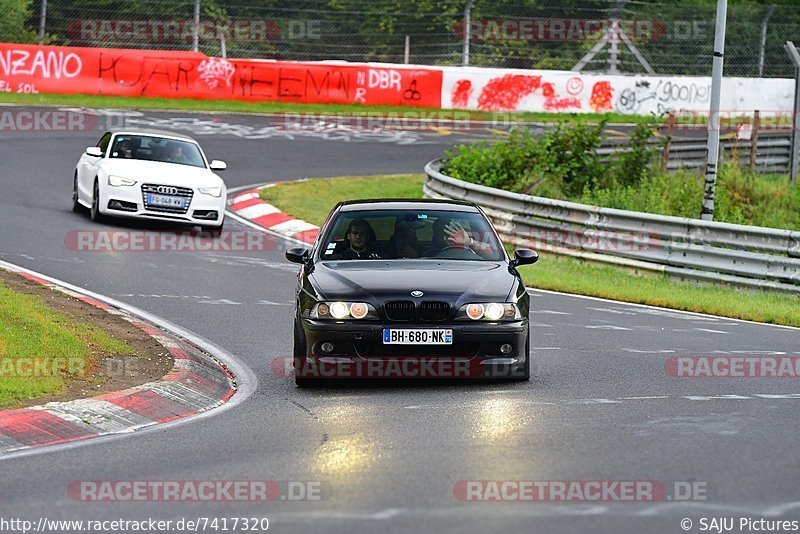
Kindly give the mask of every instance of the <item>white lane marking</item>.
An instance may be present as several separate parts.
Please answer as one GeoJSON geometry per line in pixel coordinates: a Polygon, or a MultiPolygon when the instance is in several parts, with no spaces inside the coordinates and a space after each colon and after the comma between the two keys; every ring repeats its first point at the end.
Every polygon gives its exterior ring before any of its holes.
{"type": "Polygon", "coordinates": [[[113,297],[128,298],[161,298],[184,299],[192,299],[197,300],[209,299],[213,298],[209,296],[189,295],[181,295],[159,294],[138,294],[130,293],[128,294],[112,294],[113,297]]]}
{"type": "Polygon", "coordinates": [[[632,353],[651,354],[659,354],[674,353],[677,351],[668,349],[644,350],[632,349],[626,348],[622,348],[623,351],[632,353]]]}
{"type": "Polygon", "coordinates": [[[571,315],[571,313],[559,311],[551,310],[546,310],[542,309],[540,310],[534,310],[529,313],[534,314],[542,314],[561,315],[571,315]]]}
{"type": "Polygon", "coordinates": [[[624,400],[640,400],[661,399],[665,399],[669,398],[669,396],[665,396],[661,395],[662,396],[640,396],[622,397],[619,399],[624,400]]]}
{"type": "Polygon", "coordinates": [[[240,216],[247,219],[254,219],[261,216],[273,214],[279,212],[279,209],[269,204],[264,203],[262,204],[258,204],[236,211],[240,216]]]}
{"type": "Polygon", "coordinates": [[[700,401],[711,400],[747,400],[752,399],[752,397],[744,396],[733,394],[728,394],[724,395],[718,395],[706,396],[692,395],[684,396],[685,399],[692,400],[700,401]]]}
{"type": "Polygon", "coordinates": [[[624,311],[616,309],[608,308],[589,307],[586,309],[603,312],[622,315],[636,315],[635,312],[624,311]]]}
{"type": "Polygon", "coordinates": [[[530,323],[530,327],[550,328],[553,328],[553,325],[546,324],[542,323],[530,323]]]}
{"type": "Polygon", "coordinates": [[[768,399],[800,399],[800,393],[794,393],[790,394],[755,394],[756,398],[757,397],[768,399]]]}
{"type": "Polygon", "coordinates": [[[753,350],[749,351],[745,350],[732,350],[729,352],[736,354],[759,355],[784,355],[787,353],[781,351],[759,350],[753,350]]]}
{"type": "Polygon", "coordinates": [[[621,400],[615,400],[603,398],[595,398],[593,399],[578,399],[569,402],[572,404],[618,404],[622,402],[621,400]]]}
{"type": "Polygon", "coordinates": [[[256,304],[260,305],[273,306],[283,306],[292,305],[295,303],[291,302],[279,302],[267,300],[261,300],[256,304]]]}
{"type": "Polygon", "coordinates": [[[704,328],[696,328],[693,330],[711,333],[727,334],[730,332],[704,328]]]}
{"type": "Polygon", "coordinates": [[[211,299],[209,300],[203,300],[199,301],[200,304],[219,305],[234,305],[238,306],[242,305],[242,303],[234,301],[227,299],[211,299]]]}
{"type": "Polygon", "coordinates": [[[590,329],[601,329],[614,330],[631,331],[631,329],[629,328],[612,325],[585,325],[585,328],[590,329]]]}

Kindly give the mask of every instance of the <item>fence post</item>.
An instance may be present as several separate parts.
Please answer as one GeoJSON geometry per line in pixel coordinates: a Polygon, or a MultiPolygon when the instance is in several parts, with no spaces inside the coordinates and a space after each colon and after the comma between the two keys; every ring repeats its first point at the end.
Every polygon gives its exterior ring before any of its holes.
{"type": "Polygon", "coordinates": [[[763,76],[765,60],[765,52],[768,23],[776,7],[773,3],[769,7],[761,25],[761,37],[759,57],[759,77],[763,76]]]}
{"type": "Polygon", "coordinates": [[[471,29],[471,10],[475,0],[468,0],[463,13],[463,30],[464,34],[463,38],[462,61],[462,66],[469,66],[469,60],[470,37],[471,29]]]}
{"type": "Polygon", "coordinates": [[[800,167],[800,162],[798,159],[798,151],[800,148],[800,137],[798,137],[798,113],[800,113],[800,55],[792,41],[787,41],[784,46],[785,49],[795,67],[795,82],[794,111],[792,119],[791,145],[790,160],[790,179],[792,184],[796,184],[798,171],[800,167]]]}
{"type": "Polygon", "coordinates": [[[717,0],[717,10],[712,69],[712,80],[710,102],[710,110],[708,124],[707,155],[703,198],[700,219],[713,222],[715,193],[718,172],[720,149],[720,110],[726,26],[727,6],[727,0],[717,0]]]}
{"type": "Polygon", "coordinates": [[[751,173],[755,170],[757,155],[758,138],[760,127],[760,114],[759,110],[755,110],[754,115],[751,136],[750,157],[749,162],[749,166],[751,173]]]}
{"type": "Polygon", "coordinates": [[[201,0],[195,0],[194,5],[193,26],[192,33],[193,51],[196,52],[199,50],[199,35],[200,13],[200,4],[201,0]]]}
{"type": "Polygon", "coordinates": [[[405,38],[404,49],[404,64],[409,64],[410,62],[410,36],[406,34],[405,38]]]}
{"type": "Polygon", "coordinates": [[[44,44],[46,24],[47,0],[41,0],[41,9],[39,25],[39,29],[38,44],[43,45],[44,44]]]}

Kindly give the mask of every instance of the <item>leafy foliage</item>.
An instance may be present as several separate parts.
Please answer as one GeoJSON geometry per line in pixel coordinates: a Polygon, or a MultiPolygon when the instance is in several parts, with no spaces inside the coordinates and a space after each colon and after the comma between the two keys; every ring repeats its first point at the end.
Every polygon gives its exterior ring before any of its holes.
{"type": "Polygon", "coordinates": [[[525,193],[545,189],[570,195],[579,194],[586,187],[600,180],[607,168],[597,154],[606,120],[591,125],[573,118],[560,121],[555,128],[539,136],[524,128],[513,129],[507,139],[491,144],[463,145],[447,154],[446,172],[452,176],[484,185],[525,193]]]}

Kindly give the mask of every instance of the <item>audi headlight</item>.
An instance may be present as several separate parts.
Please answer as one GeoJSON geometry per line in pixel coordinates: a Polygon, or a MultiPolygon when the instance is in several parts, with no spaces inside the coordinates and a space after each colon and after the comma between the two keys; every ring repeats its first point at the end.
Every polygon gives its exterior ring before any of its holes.
{"type": "Polygon", "coordinates": [[[375,309],[372,305],[361,302],[345,302],[338,301],[334,302],[321,302],[316,304],[311,311],[310,317],[314,319],[334,319],[338,320],[353,319],[357,320],[366,318],[373,319],[377,319],[377,314],[375,309]]]}
{"type": "Polygon", "coordinates": [[[222,192],[222,187],[216,186],[218,187],[211,187],[197,188],[200,193],[214,197],[220,197],[222,192]]]}
{"type": "Polygon", "coordinates": [[[135,180],[113,175],[108,175],[108,185],[116,187],[120,187],[131,186],[135,185],[137,183],[135,180]]]}
{"type": "Polygon", "coordinates": [[[456,320],[464,320],[468,319],[473,320],[495,321],[521,319],[521,314],[516,304],[508,303],[470,303],[461,307],[456,315],[456,320]]]}

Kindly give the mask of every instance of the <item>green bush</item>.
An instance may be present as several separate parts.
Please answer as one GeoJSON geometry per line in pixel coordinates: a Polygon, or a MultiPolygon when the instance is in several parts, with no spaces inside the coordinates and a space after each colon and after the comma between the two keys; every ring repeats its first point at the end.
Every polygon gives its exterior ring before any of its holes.
{"type": "Polygon", "coordinates": [[[560,121],[555,128],[538,137],[528,129],[514,128],[506,139],[492,143],[481,143],[473,145],[462,145],[446,153],[446,162],[444,170],[448,175],[471,182],[516,192],[529,193],[539,188],[571,195],[579,194],[587,185],[595,183],[606,173],[607,167],[597,154],[606,120],[591,125],[574,119],[560,121]]]}

